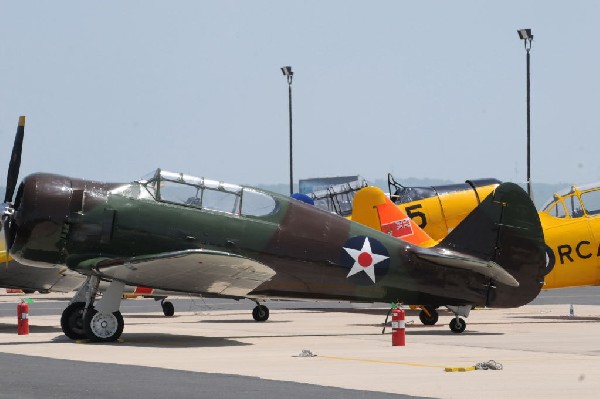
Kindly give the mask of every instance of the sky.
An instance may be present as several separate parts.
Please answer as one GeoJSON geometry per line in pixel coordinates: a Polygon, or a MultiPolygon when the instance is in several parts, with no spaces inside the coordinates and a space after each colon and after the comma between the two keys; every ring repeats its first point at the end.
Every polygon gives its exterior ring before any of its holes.
{"type": "MultiPolygon", "coordinates": [[[[242,184],[269,184],[289,182],[288,85],[279,68],[290,64],[294,69],[293,92],[294,175],[296,179],[359,174],[370,179],[384,179],[389,171],[397,177],[435,178],[459,182],[469,178],[494,177],[504,181],[526,181],[526,84],[525,51],[516,29],[532,28],[534,37],[531,53],[531,173],[534,183],[580,183],[600,181],[598,95],[600,91],[599,2],[519,1],[488,2],[476,1],[248,1],[76,1],[28,2],[0,0],[0,139],[0,165],[7,165],[19,114],[28,116],[20,177],[40,171],[104,181],[128,182],[158,168],[242,184]]],[[[6,169],[0,166],[0,179],[5,180],[6,169]]]]}

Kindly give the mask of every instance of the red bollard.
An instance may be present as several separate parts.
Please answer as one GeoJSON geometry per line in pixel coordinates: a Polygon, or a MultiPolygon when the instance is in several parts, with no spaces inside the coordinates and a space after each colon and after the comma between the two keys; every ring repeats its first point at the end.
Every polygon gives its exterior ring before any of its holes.
{"type": "Polygon", "coordinates": [[[392,309],[392,320],[391,324],[392,328],[392,346],[405,346],[405,313],[403,309],[392,309]]]}
{"type": "Polygon", "coordinates": [[[18,335],[29,335],[29,307],[27,303],[22,302],[17,305],[18,327],[18,335]]]}

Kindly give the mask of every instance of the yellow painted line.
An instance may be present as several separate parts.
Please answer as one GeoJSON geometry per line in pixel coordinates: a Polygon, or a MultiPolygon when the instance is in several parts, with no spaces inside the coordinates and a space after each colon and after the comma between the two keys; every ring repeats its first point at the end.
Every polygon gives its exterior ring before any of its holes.
{"type": "Polygon", "coordinates": [[[415,367],[419,367],[438,368],[442,369],[446,368],[442,366],[414,363],[404,362],[388,361],[372,359],[350,358],[345,357],[329,356],[318,355],[318,357],[323,358],[335,360],[350,361],[355,361],[369,363],[391,364],[396,365],[402,365],[415,367]]]}
{"type": "Polygon", "coordinates": [[[455,368],[446,367],[444,371],[449,372],[460,372],[473,371],[477,369],[473,366],[470,367],[453,367],[455,368]]]}

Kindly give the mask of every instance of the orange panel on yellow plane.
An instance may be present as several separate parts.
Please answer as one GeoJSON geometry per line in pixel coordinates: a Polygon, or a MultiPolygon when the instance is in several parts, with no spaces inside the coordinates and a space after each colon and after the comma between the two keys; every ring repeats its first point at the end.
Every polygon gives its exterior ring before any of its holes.
{"type": "Polygon", "coordinates": [[[412,219],[397,206],[377,187],[372,186],[364,188],[357,192],[354,198],[352,220],[367,226],[411,243],[427,247],[434,245],[436,241],[431,239],[412,219]]]}

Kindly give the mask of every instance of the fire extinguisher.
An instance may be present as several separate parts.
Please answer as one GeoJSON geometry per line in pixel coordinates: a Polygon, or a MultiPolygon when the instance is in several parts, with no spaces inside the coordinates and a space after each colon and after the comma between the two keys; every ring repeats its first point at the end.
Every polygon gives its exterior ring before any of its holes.
{"type": "Polygon", "coordinates": [[[26,302],[22,302],[17,305],[18,327],[18,335],[29,335],[29,306],[26,302]]]}
{"type": "Polygon", "coordinates": [[[391,324],[392,328],[392,346],[405,346],[405,313],[403,309],[392,309],[392,320],[391,324]]]}

